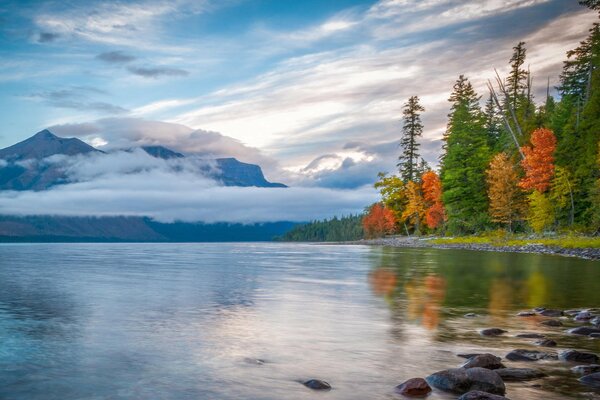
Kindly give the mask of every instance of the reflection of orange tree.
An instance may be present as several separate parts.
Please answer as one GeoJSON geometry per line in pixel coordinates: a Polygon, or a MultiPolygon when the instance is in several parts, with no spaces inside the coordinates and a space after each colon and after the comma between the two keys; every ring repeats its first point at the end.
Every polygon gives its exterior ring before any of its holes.
{"type": "Polygon", "coordinates": [[[446,293],[446,282],[444,278],[435,274],[431,274],[426,276],[423,280],[412,280],[407,282],[404,286],[407,302],[407,315],[410,320],[416,321],[420,320],[422,325],[428,329],[434,329],[438,326],[440,309],[446,293]]]}
{"type": "Polygon", "coordinates": [[[379,268],[369,273],[369,281],[373,290],[377,295],[386,296],[391,296],[396,287],[397,279],[396,274],[393,270],[386,268],[379,268]]]}

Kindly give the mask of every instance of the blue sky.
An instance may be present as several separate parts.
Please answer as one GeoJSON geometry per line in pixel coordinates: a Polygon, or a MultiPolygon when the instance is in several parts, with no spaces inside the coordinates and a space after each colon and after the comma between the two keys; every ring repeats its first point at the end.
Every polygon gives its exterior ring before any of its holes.
{"type": "Polygon", "coordinates": [[[376,1],[324,0],[285,1],[281,0],[69,1],[5,1],[0,2],[0,147],[8,146],[46,127],[63,136],[76,136],[104,148],[159,143],[188,153],[208,151],[262,164],[269,178],[301,186],[358,187],[374,182],[377,172],[394,169],[402,105],[410,95],[419,95],[426,109],[422,154],[433,164],[437,158],[448,109],[447,99],[454,80],[464,72],[481,92],[494,67],[505,72],[513,44],[526,40],[538,100],[542,100],[547,76],[555,85],[566,51],[576,46],[598,16],[570,0],[380,0],[376,1]]]}

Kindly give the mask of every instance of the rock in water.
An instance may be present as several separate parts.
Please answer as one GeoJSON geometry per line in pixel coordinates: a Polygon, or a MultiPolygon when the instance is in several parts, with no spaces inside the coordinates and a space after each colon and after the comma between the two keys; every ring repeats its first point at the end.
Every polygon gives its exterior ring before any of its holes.
{"type": "Polygon", "coordinates": [[[522,349],[517,349],[512,351],[506,355],[506,359],[513,361],[527,361],[550,360],[555,360],[558,358],[556,354],[553,354],[539,351],[522,349]]]}
{"type": "Polygon", "coordinates": [[[562,322],[557,320],[551,319],[550,320],[546,320],[541,322],[540,324],[543,325],[552,327],[556,327],[563,326],[562,322]]]}
{"type": "Polygon", "coordinates": [[[578,321],[587,321],[593,318],[593,316],[590,312],[586,311],[581,311],[577,315],[576,314],[574,319],[578,321]]]}
{"type": "Polygon", "coordinates": [[[562,361],[574,362],[595,364],[599,362],[599,357],[592,353],[581,352],[574,350],[567,350],[569,351],[564,351],[559,354],[559,359],[562,361]]]}
{"type": "Polygon", "coordinates": [[[600,327],[600,317],[596,317],[594,318],[589,322],[593,325],[597,327],[600,327]]]}
{"type": "Polygon", "coordinates": [[[545,376],[545,374],[539,371],[534,369],[524,368],[501,368],[494,371],[505,381],[522,381],[526,380],[537,379],[545,376]]]}
{"type": "Polygon", "coordinates": [[[498,374],[493,371],[483,368],[475,367],[467,369],[461,368],[443,370],[435,373],[427,377],[426,380],[430,385],[444,391],[460,394],[466,393],[470,391],[477,390],[494,394],[504,395],[506,389],[502,380],[498,374]]]}
{"type": "Polygon", "coordinates": [[[535,342],[536,345],[546,347],[556,347],[557,345],[557,344],[554,340],[548,339],[543,339],[535,342]]]}
{"type": "Polygon", "coordinates": [[[503,334],[507,332],[507,331],[497,328],[488,328],[480,331],[480,334],[484,336],[498,336],[503,334]]]}
{"type": "Polygon", "coordinates": [[[594,374],[592,373],[600,372],[600,365],[596,364],[592,364],[590,365],[581,365],[571,368],[571,371],[576,374],[583,375],[594,374]]]}
{"type": "Polygon", "coordinates": [[[502,396],[497,395],[488,393],[481,391],[471,391],[467,393],[466,393],[459,398],[458,400],[507,400],[507,398],[502,396]]]}
{"type": "Polygon", "coordinates": [[[579,381],[589,386],[596,388],[600,388],[600,372],[599,372],[584,376],[580,378],[579,377],[579,381]]]}
{"type": "Polygon", "coordinates": [[[539,312],[539,314],[544,316],[551,317],[559,317],[564,315],[563,311],[559,310],[545,309],[543,311],[539,312]]]}
{"type": "Polygon", "coordinates": [[[522,317],[531,317],[537,315],[535,312],[526,311],[522,311],[518,313],[517,316],[522,317]]]}
{"type": "Polygon", "coordinates": [[[324,381],[316,379],[313,379],[303,382],[303,385],[311,389],[316,390],[331,390],[331,388],[330,384],[324,381]]]}
{"type": "Polygon", "coordinates": [[[541,339],[545,338],[545,336],[541,334],[537,333],[525,333],[523,334],[517,334],[516,337],[522,338],[541,339]]]}
{"type": "Polygon", "coordinates": [[[431,392],[431,388],[426,381],[422,378],[412,378],[397,386],[396,385],[395,392],[405,396],[424,396],[431,392]]]}
{"type": "Polygon", "coordinates": [[[478,314],[474,313],[468,313],[464,315],[464,317],[469,318],[473,318],[478,317],[478,314]]]}
{"type": "Polygon", "coordinates": [[[600,333],[593,333],[589,334],[589,337],[594,338],[600,338],[600,333]]]}
{"type": "Polygon", "coordinates": [[[595,328],[584,326],[583,326],[575,328],[571,329],[570,328],[567,332],[571,334],[582,335],[586,336],[591,334],[594,333],[600,333],[600,328],[595,328]]]}
{"type": "Polygon", "coordinates": [[[491,354],[480,354],[482,355],[477,355],[468,359],[468,361],[461,368],[473,368],[478,367],[483,368],[495,370],[494,369],[504,368],[504,366],[501,362],[501,358],[498,357],[491,354]]]}

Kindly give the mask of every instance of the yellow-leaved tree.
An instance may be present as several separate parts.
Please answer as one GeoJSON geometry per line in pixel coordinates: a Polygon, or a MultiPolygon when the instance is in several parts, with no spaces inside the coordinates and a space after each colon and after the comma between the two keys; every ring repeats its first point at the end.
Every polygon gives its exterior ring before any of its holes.
{"type": "Polygon", "coordinates": [[[554,222],[555,217],[553,205],[548,196],[536,190],[528,196],[529,204],[528,222],[532,229],[537,233],[541,233],[554,222]]]}
{"type": "Polygon", "coordinates": [[[412,181],[409,181],[406,186],[406,197],[407,201],[406,206],[402,215],[402,219],[407,221],[414,226],[414,231],[416,234],[420,234],[420,226],[426,212],[426,207],[421,190],[420,185],[412,181]]]}
{"type": "Polygon", "coordinates": [[[489,211],[492,221],[502,223],[507,225],[507,229],[511,231],[514,222],[522,219],[526,207],[522,193],[517,186],[518,176],[515,166],[506,153],[498,153],[492,160],[486,173],[487,177],[489,205],[489,211]]]}

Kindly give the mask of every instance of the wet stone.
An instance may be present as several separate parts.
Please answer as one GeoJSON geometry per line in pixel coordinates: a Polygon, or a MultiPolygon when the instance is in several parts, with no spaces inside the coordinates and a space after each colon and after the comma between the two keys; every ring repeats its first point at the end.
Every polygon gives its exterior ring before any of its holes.
{"type": "Polygon", "coordinates": [[[592,364],[588,365],[579,365],[572,368],[571,369],[572,372],[576,374],[582,375],[586,375],[598,372],[600,372],[600,365],[596,364],[592,364]]]}
{"type": "Polygon", "coordinates": [[[541,378],[546,375],[540,371],[534,369],[526,368],[504,368],[495,370],[496,374],[497,372],[504,381],[520,381],[536,379],[541,378]]]}
{"type": "Polygon", "coordinates": [[[586,352],[581,352],[574,350],[567,350],[569,351],[564,351],[559,354],[559,359],[562,361],[574,362],[595,364],[600,361],[599,357],[595,354],[586,352]]]}
{"type": "Polygon", "coordinates": [[[524,333],[522,334],[517,334],[516,337],[522,338],[541,339],[545,338],[545,336],[541,334],[535,333],[524,333]]]}
{"type": "Polygon", "coordinates": [[[544,310],[539,312],[539,314],[544,316],[551,317],[559,317],[564,315],[563,311],[559,310],[548,309],[544,309],[544,310]]]}
{"type": "Polygon", "coordinates": [[[544,339],[533,342],[536,345],[546,347],[556,347],[557,345],[557,344],[554,340],[548,339],[544,339]]]}
{"type": "Polygon", "coordinates": [[[397,386],[396,385],[395,392],[405,396],[424,396],[433,391],[426,381],[422,378],[412,378],[397,386]]]}
{"type": "Polygon", "coordinates": [[[580,382],[592,387],[596,388],[600,388],[600,372],[599,372],[591,374],[587,375],[586,375],[580,378],[579,379],[580,382]]]}
{"type": "Polygon", "coordinates": [[[506,359],[513,361],[527,361],[550,360],[555,360],[558,358],[556,354],[548,353],[539,351],[522,349],[517,349],[512,351],[506,355],[506,359]]]}
{"type": "Polygon", "coordinates": [[[576,328],[570,329],[567,332],[571,334],[582,335],[587,336],[594,333],[600,333],[600,328],[594,328],[585,326],[581,326],[576,328]]]}
{"type": "Polygon", "coordinates": [[[600,333],[591,333],[589,336],[589,337],[594,338],[600,338],[600,333]]]}
{"type": "Polygon", "coordinates": [[[459,353],[461,354],[457,354],[457,356],[463,358],[468,359],[472,358],[476,356],[482,355],[484,353],[459,353]]]}
{"type": "Polygon", "coordinates": [[[558,327],[563,326],[562,322],[557,320],[551,319],[550,320],[546,320],[539,323],[542,325],[553,327],[558,327]]]}
{"type": "Polygon", "coordinates": [[[489,393],[481,391],[471,391],[467,393],[466,393],[459,398],[458,400],[507,400],[507,398],[502,396],[489,393]]]}
{"type": "Polygon", "coordinates": [[[517,316],[522,317],[530,317],[538,315],[534,312],[528,311],[522,311],[518,313],[517,316]]]}
{"type": "Polygon", "coordinates": [[[313,379],[303,382],[303,385],[311,389],[316,390],[331,390],[331,388],[330,384],[324,381],[316,379],[313,379]]]}
{"type": "Polygon", "coordinates": [[[593,318],[593,315],[589,312],[587,311],[583,311],[575,315],[574,319],[578,321],[587,321],[593,318]]]}
{"type": "Polygon", "coordinates": [[[483,336],[499,336],[507,332],[507,331],[497,328],[488,328],[480,331],[480,334],[483,336]]]}
{"type": "Polygon", "coordinates": [[[469,318],[473,318],[478,317],[478,314],[474,313],[468,313],[464,315],[464,317],[469,318]]]}
{"type": "Polygon", "coordinates": [[[566,310],[565,309],[564,314],[570,316],[574,316],[583,311],[579,309],[573,309],[571,310],[566,310]]]}
{"type": "Polygon", "coordinates": [[[475,367],[467,369],[461,368],[443,370],[435,373],[427,377],[426,380],[431,386],[443,391],[461,394],[474,390],[482,391],[494,394],[504,395],[506,389],[503,381],[497,373],[488,369],[475,367]]]}
{"type": "Polygon", "coordinates": [[[473,357],[468,359],[468,360],[461,368],[474,368],[479,367],[493,370],[501,368],[505,368],[501,361],[501,358],[487,353],[485,354],[477,355],[473,357]]]}
{"type": "Polygon", "coordinates": [[[594,318],[589,322],[593,325],[597,327],[600,327],[600,317],[596,317],[594,318]]]}

